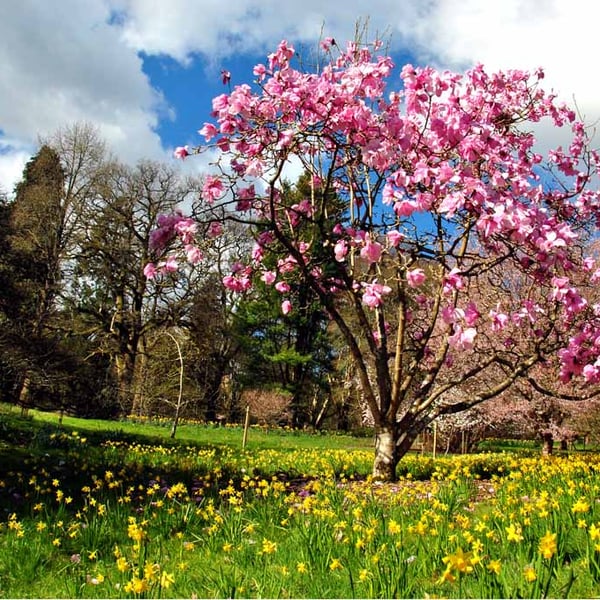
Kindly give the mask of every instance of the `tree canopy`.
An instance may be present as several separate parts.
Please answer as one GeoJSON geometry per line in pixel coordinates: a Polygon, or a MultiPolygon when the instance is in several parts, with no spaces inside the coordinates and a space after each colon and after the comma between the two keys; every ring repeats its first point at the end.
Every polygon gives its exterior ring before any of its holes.
{"type": "Polygon", "coordinates": [[[352,359],[376,429],[375,476],[393,479],[396,465],[420,431],[438,416],[465,409],[501,394],[519,379],[535,375],[535,366],[555,358],[559,361],[558,383],[578,378],[590,385],[600,381],[600,307],[589,294],[600,277],[600,266],[586,248],[598,222],[599,193],[594,184],[600,157],[574,111],[542,88],[543,71],[488,71],[480,64],[462,74],[406,65],[399,70],[399,86],[392,58],[377,54],[382,45],[350,43],[342,49],[326,38],[318,66],[309,72],[294,66],[295,49],[285,41],[253,70],[254,84],[241,84],[214,99],[212,120],[200,128],[207,144],[176,149],[176,157],[217,150],[213,173],[205,177],[202,193],[204,208],[193,219],[180,214],[161,218],[152,241],[161,257],[148,268],[153,278],[177,268],[176,241],[182,243],[185,256],[194,256],[199,222],[214,220],[213,206],[223,208],[223,217],[245,222],[253,232],[255,245],[247,261],[238,263],[222,280],[228,289],[243,293],[259,279],[279,292],[283,315],[297,310],[289,290],[299,281],[310,288],[341,333],[352,359]],[[286,165],[299,161],[311,179],[304,197],[290,206],[284,193],[286,165]],[[536,135],[541,127],[564,131],[567,143],[545,152],[536,135]],[[268,259],[275,251],[279,257],[275,265],[268,259]]]}

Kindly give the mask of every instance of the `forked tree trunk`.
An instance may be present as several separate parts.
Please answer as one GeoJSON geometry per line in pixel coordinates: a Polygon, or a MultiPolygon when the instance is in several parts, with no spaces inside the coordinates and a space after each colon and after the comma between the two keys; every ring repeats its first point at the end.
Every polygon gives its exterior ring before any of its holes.
{"type": "Polygon", "coordinates": [[[394,481],[396,477],[396,467],[398,463],[397,438],[397,429],[393,426],[385,425],[383,426],[376,426],[375,431],[375,455],[373,469],[373,477],[378,480],[385,481],[394,481]]]}
{"type": "Polygon", "coordinates": [[[389,482],[396,480],[396,468],[399,462],[410,450],[415,440],[428,423],[428,421],[417,422],[411,413],[407,413],[400,420],[393,424],[389,423],[375,427],[375,455],[372,475],[377,480],[389,482]]]}

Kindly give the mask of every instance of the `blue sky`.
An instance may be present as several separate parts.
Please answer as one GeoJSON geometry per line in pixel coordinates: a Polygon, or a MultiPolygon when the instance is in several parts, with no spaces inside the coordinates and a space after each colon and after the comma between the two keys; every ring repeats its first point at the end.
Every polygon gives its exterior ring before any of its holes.
{"type": "MultiPolygon", "coordinates": [[[[251,81],[253,68],[285,37],[298,48],[314,49],[321,34],[342,42],[353,37],[357,19],[368,19],[370,36],[382,32],[390,41],[390,47],[398,65],[408,61],[461,71],[480,61],[489,68],[546,68],[546,84],[570,103],[574,96],[588,123],[600,118],[600,85],[596,65],[600,3],[578,0],[504,0],[500,2],[480,0],[350,0],[326,3],[322,0],[94,0],[24,0],[0,4],[0,189],[11,192],[27,160],[36,150],[39,138],[78,120],[95,124],[116,156],[129,164],[143,158],[171,161],[174,146],[200,143],[197,131],[209,117],[212,97],[226,90],[219,77],[222,67],[231,71],[233,84],[251,81]]],[[[185,168],[203,171],[203,163],[186,161],[185,168]]]]}
{"type": "Polygon", "coordinates": [[[264,56],[254,52],[241,56],[223,56],[217,63],[208,61],[203,55],[195,55],[188,64],[182,64],[169,57],[143,55],[143,69],[154,86],[160,89],[167,104],[175,109],[174,114],[159,121],[156,130],[164,144],[171,146],[185,145],[185,143],[199,144],[203,138],[196,133],[205,121],[209,121],[213,97],[229,91],[230,87],[223,84],[221,70],[228,70],[232,76],[231,85],[253,82],[252,70],[255,64],[266,61],[264,56]]]}

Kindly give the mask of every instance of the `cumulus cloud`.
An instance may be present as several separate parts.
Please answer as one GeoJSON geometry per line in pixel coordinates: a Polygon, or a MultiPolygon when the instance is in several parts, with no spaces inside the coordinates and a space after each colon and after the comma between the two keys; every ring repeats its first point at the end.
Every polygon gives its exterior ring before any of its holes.
{"type": "Polygon", "coordinates": [[[428,63],[441,68],[464,69],[479,61],[491,68],[545,68],[548,85],[568,101],[575,100],[588,123],[600,119],[600,94],[592,66],[596,53],[595,42],[600,5],[586,0],[504,0],[495,3],[478,0],[377,0],[346,0],[342,3],[305,0],[301,3],[270,0],[59,0],[54,2],[25,1],[4,3],[0,29],[0,172],[0,187],[10,190],[27,157],[34,151],[37,139],[73,121],[88,121],[96,125],[117,156],[124,160],[166,157],[165,142],[157,135],[161,125],[172,117],[174,110],[144,72],[144,56],[167,57],[188,66],[200,59],[206,65],[245,53],[264,55],[285,37],[299,47],[313,48],[320,35],[333,36],[340,42],[353,38],[357,19],[368,20],[369,37],[378,33],[389,36],[393,52],[421,64],[428,63]]]}
{"type": "Polygon", "coordinates": [[[420,61],[444,67],[464,68],[480,62],[490,69],[535,69],[543,66],[546,75],[545,87],[554,90],[564,101],[576,103],[588,123],[596,121],[600,116],[600,87],[591,67],[596,53],[597,30],[600,19],[600,5],[582,0],[504,0],[500,2],[482,2],[478,0],[441,0],[426,4],[428,10],[418,9],[421,4],[418,0],[411,0],[410,19],[397,18],[396,27],[404,42],[413,49],[420,61]]]}
{"type": "Polygon", "coordinates": [[[324,3],[311,0],[301,3],[266,0],[206,0],[199,2],[175,0],[168,3],[157,0],[116,0],[112,5],[123,32],[123,37],[133,48],[152,54],[170,56],[181,62],[188,62],[198,53],[211,57],[223,57],[242,52],[263,52],[284,38],[297,42],[308,41],[313,42],[318,39],[324,22],[330,27],[340,23],[349,35],[357,16],[364,12],[360,7],[360,2],[354,2],[356,12],[335,3],[325,8],[324,3]]]}
{"type": "Polygon", "coordinates": [[[143,156],[156,157],[162,154],[160,139],[154,131],[161,113],[166,110],[160,92],[154,90],[142,70],[142,62],[136,51],[126,44],[119,29],[108,24],[110,13],[102,0],[64,0],[48,3],[26,0],[17,3],[5,3],[0,24],[0,123],[2,151],[2,187],[13,188],[15,173],[35,149],[38,138],[46,136],[61,126],[77,121],[88,121],[94,124],[118,155],[136,160],[143,156]]]}
{"type": "Polygon", "coordinates": [[[344,41],[353,37],[357,20],[368,21],[369,34],[389,35],[393,51],[412,54],[417,61],[443,68],[464,69],[480,61],[491,69],[507,68],[532,69],[545,67],[547,88],[554,90],[569,103],[575,102],[587,122],[592,123],[600,118],[600,91],[591,65],[597,52],[595,45],[597,25],[600,20],[600,5],[583,0],[504,0],[500,3],[471,0],[370,0],[367,13],[363,0],[346,0],[342,3],[305,0],[301,4],[276,0],[205,0],[198,2],[175,0],[165,3],[160,0],[115,0],[113,7],[120,13],[123,38],[134,48],[148,53],[168,55],[184,63],[193,60],[195,54],[211,57],[222,57],[241,52],[261,52],[270,49],[284,37],[298,44],[315,42],[323,32],[344,41]]]}
{"type": "Polygon", "coordinates": [[[0,195],[12,195],[15,185],[21,178],[24,166],[31,156],[31,149],[28,144],[23,145],[17,140],[11,140],[0,137],[0,195]]]}

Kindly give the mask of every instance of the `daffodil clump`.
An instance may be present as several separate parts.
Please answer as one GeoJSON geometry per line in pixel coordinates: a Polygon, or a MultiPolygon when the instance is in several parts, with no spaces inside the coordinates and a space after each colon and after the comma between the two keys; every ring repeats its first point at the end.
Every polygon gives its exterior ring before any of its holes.
{"type": "Polygon", "coordinates": [[[21,470],[4,473],[0,482],[0,500],[7,506],[0,528],[0,595],[7,597],[320,597],[587,597],[600,595],[600,511],[597,500],[600,491],[599,456],[590,454],[544,458],[501,453],[446,457],[409,456],[400,466],[401,477],[395,484],[382,484],[367,477],[371,457],[368,453],[321,449],[309,451],[243,451],[233,448],[146,445],[108,441],[95,448],[80,436],[57,440],[63,453],[29,457],[21,470]]]}

